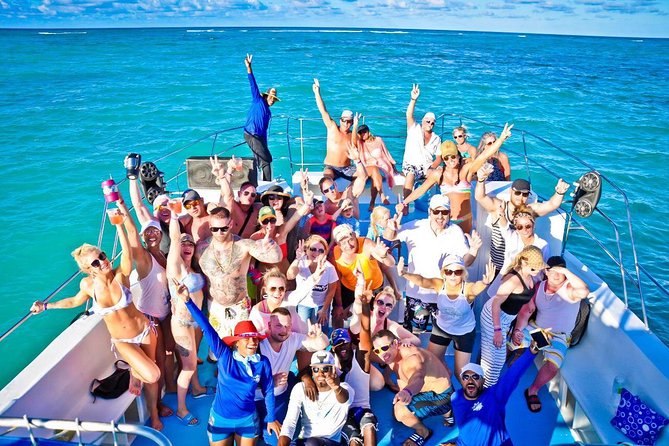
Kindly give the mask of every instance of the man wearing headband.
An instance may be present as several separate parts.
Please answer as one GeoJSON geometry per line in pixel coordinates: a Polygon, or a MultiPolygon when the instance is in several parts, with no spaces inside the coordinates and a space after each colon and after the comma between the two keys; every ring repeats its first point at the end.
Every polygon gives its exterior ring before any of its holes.
{"type": "Polygon", "coordinates": [[[282,426],[278,446],[289,446],[294,436],[298,421],[301,421],[302,429],[300,437],[306,440],[297,440],[297,445],[318,446],[338,446],[340,442],[342,429],[346,421],[349,408],[354,398],[354,390],[345,382],[340,383],[334,356],[329,352],[324,350],[313,353],[311,360],[311,374],[317,390],[317,399],[313,401],[305,396],[304,384],[300,382],[296,384],[291,393],[289,402],[288,411],[282,426]]]}
{"type": "Polygon", "coordinates": [[[247,115],[247,119],[244,128],[244,138],[254,154],[254,170],[259,168],[262,173],[262,179],[265,181],[271,181],[271,168],[272,156],[268,148],[267,139],[267,133],[271,116],[270,108],[275,102],[280,101],[276,94],[276,88],[269,88],[266,93],[260,93],[252,70],[252,54],[247,54],[245,60],[246,67],[252,95],[252,103],[247,115]]]}
{"type": "Polygon", "coordinates": [[[407,133],[402,169],[405,176],[405,181],[403,194],[405,198],[412,192],[415,182],[426,178],[428,169],[436,167],[441,160],[437,156],[441,143],[440,137],[433,131],[436,120],[434,113],[429,112],[424,115],[420,124],[415,121],[414,116],[415,105],[420,94],[420,90],[418,84],[414,84],[411,93],[411,99],[406,111],[407,133]]]}

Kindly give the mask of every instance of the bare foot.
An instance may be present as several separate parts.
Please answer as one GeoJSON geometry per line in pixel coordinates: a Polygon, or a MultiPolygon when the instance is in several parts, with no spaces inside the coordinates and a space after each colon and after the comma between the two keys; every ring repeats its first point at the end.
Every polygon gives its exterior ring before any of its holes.
{"type": "Polygon", "coordinates": [[[158,417],[152,417],[151,420],[151,427],[156,430],[160,432],[163,428],[163,424],[158,417]]]}
{"type": "Polygon", "coordinates": [[[143,383],[136,377],[131,373],[130,375],[129,388],[130,389],[128,389],[130,393],[136,396],[140,396],[141,395],[142,387],[143,383]]]}
{"type": "Polygon", "coordinates": [[[159,403],[158,401],[158,412],[160,417],[168,417],[173,415],[174,411],[169,407],[160,401],[159,403]]]}
{"type": "Polygon", "coordinates": [[[382,196],[382,203],[385,205],[389,205],[390,203],[390,202],[387,196],[383,195],[382,196]]]}

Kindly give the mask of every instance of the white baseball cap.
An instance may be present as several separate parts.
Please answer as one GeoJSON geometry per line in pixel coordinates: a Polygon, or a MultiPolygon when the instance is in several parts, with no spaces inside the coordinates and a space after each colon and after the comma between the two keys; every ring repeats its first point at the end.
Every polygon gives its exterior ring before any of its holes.
{"type": "Polygon", "coordinates": [[[430,199],[429,206],[430,209],[436,209],[440,207],[442,207],[448,210],[452,209],[451,208],[450,205],[450,201],[448,197],[446,195],[438,194],[436,195],[435,195],[430,199]]]}
{"type": "Polygon", "coordinates": [[[474,363],[469,363],[462,367],[462,369],[460,375],[461,376],[466,372],[468,371],[473,372],[477,374],[482,377],[484,376],[484,371],[482,367],[478,364],[474,363]]]}

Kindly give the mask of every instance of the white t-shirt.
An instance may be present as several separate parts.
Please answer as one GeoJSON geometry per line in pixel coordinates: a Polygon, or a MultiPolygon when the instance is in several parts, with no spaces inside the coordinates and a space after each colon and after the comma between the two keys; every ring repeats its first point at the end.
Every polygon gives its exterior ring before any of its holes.
{"type": "MultiPolygon", "coordinates": [[[[296,356],[296,352],[302,348],[302,343],[307,337],[305,334],[293,332],[281,345],[279,352],[277,352],[272,348],[268,339],[265,339],[260,342],[260,353],[269,359],[273,375],[282,372],[287,373],[290,371],[291,365],[296,356]]],[[[288,388],[287,384],[280,386],[274,386],[274,392],[275,396],[283,394],[288,388]]],[[[256,389],[256,400],[265,400],[260,389],[256,389]]]]}
{"type": "MultiPolygon", "coordinates": [[[[330,284],[335,283],[339,280],[335,267],[328,261],[326,261],[326,268],[324,273],[319,282],[314,285],[311,291],[298,305],[314,308],[317,308],[323,305],[329,289],[330,284]]],[[[296,277],[296,283],[298,287],[311,276],[312,273],[309,268],[308,263],[309,261],[305,259],[301,259],[298,263],[298,273],[296,277]]]]}
{"type": "MultiPolygon", "coordinates": [[[[406,244],[408,248],[408,255],[407,264],[409,273],[418,274],[426,278],[440,278],[440,268],[444,258],[448,255],[455,255],[463,257],[467,254],[469,247],[466,237],[460,227],[451,223],[437,236],[430,226],[429,218],[422,220],[415,220],[402,225],[398,234],[398,239],[406,244]]],[[[417,298],[426,303],[436,303],[438,293],[432,289],[425,289],[406,280],[406,296],[417,298]]]]}
{"type": "Polygon", "coordinates": [[[432,134],[427,146],[424,142],[423,131],[420,122],[415,122],[412,126],[408,128],[404,154],[403,163],[409,164],[415,166],[422,166],[426,170],[430,167],[440,149],[441,141],[440,137],[434,132],[432,134]]]}
{"type": "Polygon", "coordinates": [[[333,391],[319,392],[318,402],[312,401],[305,396],[303,383],[299,382],[294,387],[291,393],[286,416],[281,429],[280,436],[286,436],[292,439],[295,432],[298,419],[300,419],[302,427],[301,434],[302,438],[326,438],[336,441],[340,441],[341,430],[346,421],[349,408],[354,398],[354,391],[349,384],[344,382],[339,385],[348,391],[348,400],[344,403],[339,403],[333,391]]]}

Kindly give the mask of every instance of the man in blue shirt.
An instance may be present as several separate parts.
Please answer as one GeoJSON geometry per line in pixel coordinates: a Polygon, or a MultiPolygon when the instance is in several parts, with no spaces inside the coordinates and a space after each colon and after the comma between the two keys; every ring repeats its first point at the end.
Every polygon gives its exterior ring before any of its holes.
{"type": "Polygon", "coordinates": [[[505,425],[505,408],[511,394],[517,386],[521,377],[532,362],[537,351],[534,344],[515,362],[509,367],[496,384],[488,388],[484,388],[483,368],[478,364],[470,363],[463,367],[461,373],[463,388],[456,391],[451,398],[452,409],[459,431],[459,435],[456,441],[447,442],[441,446],[455,445],[460,446],[512,446],[512,442],[505,425]]]}
{"type": "Polygon", "coordinates": [[[262,179],[265,181],[271,181],[271,167],[272,157],[269,151],[267,141],[267,132],[271,116],[270,107],[279,100],[276,94],[276,87],[269,88],[266,93],[260,93],[252,69],[252,55],[247,54],[245,60],[252,97],[252,103],[247,115],[247,119],[244,128],[244,138],[254,154],[254,169],[260,168],[262,172],[262,179]]]}

